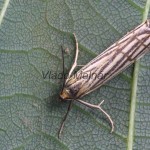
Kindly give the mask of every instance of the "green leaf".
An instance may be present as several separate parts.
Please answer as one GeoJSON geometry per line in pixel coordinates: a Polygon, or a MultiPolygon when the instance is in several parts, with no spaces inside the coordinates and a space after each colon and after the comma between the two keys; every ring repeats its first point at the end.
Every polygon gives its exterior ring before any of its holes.
{"type": "Polygon", "coordinates": [[[83,65],[96,56],[132,29],[142,22],[148,11],[149,1],[139,0],[128,1],[122,0],[81,0],[64,0],[10,0],[0,1],[0,150],[11,149],[17,150],[24,149],[30,149],[73,150],[77,149],[104,150],[144,149],[149,149],[150,141],[150,78],[150,54],[145,55],[138,64],[138,71],[135,71],[133,76],[133,65],[125,71],[97,90],[82,98],[95,105],[104,99],[103,107],[111,116],[115,124],[115,131],[111,134],[111,127],[108,121],[102,113],[96,110],[92,110],[75,102],[65,124],[61,139],[57,139],[57,133],[62,119],[67,110],[68,103],[60,102],[59,98],[62,82],[57,75],[62,72],[61,44],[64,49],[68,48],[69,52],[65,54],[65,68],[67,73],[72,63],[75,51],[75,42],[72,33],[75,32],[77,36],[80,50],[78,63],[83,65]]]}

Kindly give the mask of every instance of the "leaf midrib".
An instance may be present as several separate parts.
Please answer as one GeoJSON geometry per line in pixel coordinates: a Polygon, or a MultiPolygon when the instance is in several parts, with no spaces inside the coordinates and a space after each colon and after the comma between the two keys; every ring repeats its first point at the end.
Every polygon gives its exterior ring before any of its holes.
{"type": "MultiPolygon", "coordinates": [[[[131,105],[130,109],[129,124],[128,138],[127,145],[127,150],[132,150],[133,148],[134,137],[134,133],[135,129],[134,131],[135,117],[135,113],[137,101],[137,90],[138,80],[138,76],[140,68],[140,61],[136,61],[135,64],[133,74],[133,78],[131,94],[131,105]]],[[[150,0],[147,0],[146,3],[144,10],[143,16],[142,20],[143,22],[147,20],[148,16],[149,9],[150,5],[150,0]]]]}

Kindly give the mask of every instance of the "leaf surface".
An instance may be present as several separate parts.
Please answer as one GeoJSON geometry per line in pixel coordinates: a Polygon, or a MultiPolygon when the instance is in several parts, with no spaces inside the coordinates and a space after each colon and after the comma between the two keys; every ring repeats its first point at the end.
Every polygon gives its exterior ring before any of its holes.
{"type": "Polygon", "coordinates": [[[16,150],[21,149],[37,149],[66,150],[82,150],[86,149],[101,150],[112,149],[116,150],[135,149],[149,149],[150,141],[150,60],[150,53],[142,58],[139,64],[139,70],[135,76],[138,76],[137,87],[137,92],[133,88],[133,65],[119,75],[97,90],[82,98],[95,105],[104,99],[103,107],[111,116],[115,124],[115,131],[111,134],[111,130],[109,122],[102,113],[85,107],[75,102],[68,117],[60,140],[56,137],[62,119],[67,109],[68,103],[59,102],[59,95],[62,84],[61,76],[62,70],[61,45],[65,49],[69,49],[69,52],[65,54],[65,68],[67,73],[72,63],[75,52],[75,42],[72,33],[75,32],[78,38],[80,51],[79,56],[78,63],[82,65],[88,62],[132,29],[141,23],[145,12],[145,6],[149,4],[144,0],[112,0],[94,0],[78,0],[31,0],[27,1],[21,0],[5,0],[0,2],[0,149],[12,149],[16,150]],[[133,116],[134,124],[132,131],[132,141],[128,140],[130,136],[129,132],[130,124],[131,105],[135,105],[135,111],[133,116]],[[136,103],[132,103],[133,96],[131,96],[134,91],[136,94],[136,103]],[[131,147],[128,146],[132,143],[131,147]]]}

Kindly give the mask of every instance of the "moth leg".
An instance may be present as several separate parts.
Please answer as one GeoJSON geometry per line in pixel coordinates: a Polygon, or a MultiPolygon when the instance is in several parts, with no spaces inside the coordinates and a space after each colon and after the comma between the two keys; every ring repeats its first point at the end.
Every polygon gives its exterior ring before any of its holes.
{"type": "Polygon", "coordinates": [[[74,62],[69,72],[68,77],[68,79],[71,75],[73,71],[77,65],[77,62],[79,50],[78,47],[78,43],[75,33],[73,33],[75,39],[76,45],[76,51],[75,55],[74,62]]]}
{"type": "Polygon", "coordinates": [[[58,131],[58,137],[60,140],[60,137],[64,127],[64,125],[68,115],[71,108],[74,100],[71,100],[68,107],[67,111],[61,123],[60,127],[58,131]]]}
{"type": "Polygon", "coordinates": [[[114,125],[113,121],[108,113],[101,108],[102,103],[103,105],[104,100],[97,105],[91,104],[81,100],[77,99],[77,101],[85,105],[86,106],[91,107],[89,108],[94,108],[98,109],[103,112],[110,122],[111,124],[112,129],[111,130],[111,134],[114,130],[114,125]]]}

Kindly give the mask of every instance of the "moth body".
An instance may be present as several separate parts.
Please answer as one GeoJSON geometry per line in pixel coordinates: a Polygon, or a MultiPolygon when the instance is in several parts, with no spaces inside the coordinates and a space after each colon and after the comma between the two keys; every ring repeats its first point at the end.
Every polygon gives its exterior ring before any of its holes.
{"type": "Polygon", "coordinates": [[[149,48],[150,42],[150,20],[148,20],[144,23],[143,23],[130,32],[128,33],[122,38],[103,52],[83,67],[75,74],[70,77],[66,80],[64,88],[60,95],[61,98],[65,100],[70,99],[77,99],[91,92],[99,87],[114,77],[130,65],[140,58],[146,53],[149,51],[150,47],[149,48]]]}

